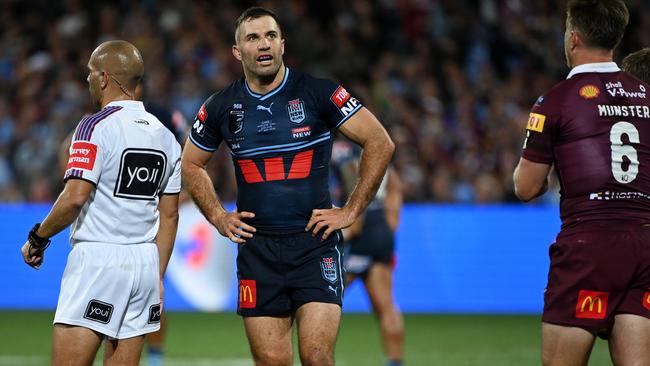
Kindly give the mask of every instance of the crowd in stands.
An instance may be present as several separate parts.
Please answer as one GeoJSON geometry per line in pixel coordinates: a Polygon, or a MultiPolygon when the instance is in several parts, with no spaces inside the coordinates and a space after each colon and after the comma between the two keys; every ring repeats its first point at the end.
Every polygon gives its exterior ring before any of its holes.
{"type": "MultiPolygon", "coordinates": [[[[285,62],[287,66],[339,81],[381,120],[397,145],[393,163],[405,184],[405,200],[412,202],[463,203],[514,202],[511,176],[523,143],[528,112],[535,100],[568,73],[563,50],[564,0],[439,0],[225,1],[82,1],[0,1],[0,202],[52,202],[61,188],[65,161],[66,140],[82,116],[94,112],[86,84],[88,56],[100,42],[111,39],[126,39],[140,48],[145,62],[144,99],[146,106],[159,111],[183,138],[202,102],[215,91],[242,77],[241,66],[231,53],[235,18],[249,5],[262,5],[275,11],[280,18],[286,42],[285,62]]],[[[646,0],[628,1],[632,22],[615,58],[620,61],[625,54],[650,45],[650,3],[646,0]]],[[[230,155],[223,147],[210,164],[218,194],[226,201],[234,200],[235,190],[230,155]]],[[[541,201],[557,200],[556,190],[541,201]]]]}

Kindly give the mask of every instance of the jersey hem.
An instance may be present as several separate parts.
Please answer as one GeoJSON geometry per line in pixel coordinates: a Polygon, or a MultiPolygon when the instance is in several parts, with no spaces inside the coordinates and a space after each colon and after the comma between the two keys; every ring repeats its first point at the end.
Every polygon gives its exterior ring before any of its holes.
{"type": "Polygon", "coordinates": [[[196,141],[195,140],[192,136],[192,134],[190,134],[189,137],[190,141],[196,146],[202,150],[209,152],[213,152],[217,150],[217,148],[210,148],[203,145],[196,141]]]}
{"type": "Polygon", "coordinates": [[[522,154],[521,157],[532,162],[542,164],[552,165],[553,163],[552,159],[551,161],[550,161],[534,156],[532,156],[528,154],[522,154]]]}
{"type": "Polygon", "coordinates": [[[52,324],[54,325],[58,324],[62,324],[82,327],[85,328],[90,329],[108,337],[116,338],[117,332],[110,331],[98,324],[97,325],[86,322],[79,320],[75,320],[63,318],[55,318],[52,324]]]}
{"type": "Polygon", "coordinates": [[[358,105],[358,106],[340,121],[339,122],[335,127],[336,128],[338,128],[344,123],[351,117],[357,113],[363,106],[364,105],[358,105]]]}

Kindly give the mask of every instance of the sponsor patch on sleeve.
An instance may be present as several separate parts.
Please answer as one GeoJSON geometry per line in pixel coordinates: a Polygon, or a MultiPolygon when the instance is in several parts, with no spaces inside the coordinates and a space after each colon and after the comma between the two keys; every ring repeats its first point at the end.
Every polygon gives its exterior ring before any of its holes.
{"type": "Polygon", "coordinates": [[[350,99],[350,95],[346,90],[346,89],[341,86],[339,86],[331,96],[330,99],[339,109],[342,108],[345,103],[350,99]]]}
{"type": "Polygon", "coordinates": [[[539,132],[543,132],[546,116],[541,114],[534,113],[530,113],[528,121],[526,128],[528,130],[539,132]]]}
{"type": "Polygon", "coordinates": [[[67,170],[72,169],[76,169],[93,170],[96,158],[97,152],[97,145],[87,141],[76,141],[72,143],[70,151],[69,162],[68,160],[67,170]]]}
{"type": "Polygon", "coordinates": [[[197,119],[201,121],[201,122],[205,122],[205,120],[207,117],[207,112],[205,106],[205,104],[203,104],[197,114],[197,119]]]}

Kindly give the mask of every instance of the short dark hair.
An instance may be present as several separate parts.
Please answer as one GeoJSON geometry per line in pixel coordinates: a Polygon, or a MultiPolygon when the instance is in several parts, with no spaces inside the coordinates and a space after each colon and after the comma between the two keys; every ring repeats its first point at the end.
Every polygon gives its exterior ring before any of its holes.
{"type": "Polygon", "coordinates": [[[633,75],[647,84],[650,84],[650,47],[648,48],[644,48],[640,50],[630,54],[625,57],[622,62],[622,69],[626,72],[633,75]]]}
{"type": "Polygon", "coordinates": [[[237,41],[238,31],[241,24],[245,21],[251,19],[255,19],[266,16],[269,16],[273,18],[278,26],[281,34],[282,32],[281,27],[278,18],[274,12],[268,9],[261,7],[250,7],[244,11],[237,19],[235,23],[235,41],[237,41]]]}
{"type": "Polygon", "coordinates": [[[567,21],[571,28],[577,30],[581,35],[583,40],[588,47],[610,50],[614,49],[622,39],[627,25],[629,21],[629,12],[623,0],[571,0],[567,5],[567,21]]]}

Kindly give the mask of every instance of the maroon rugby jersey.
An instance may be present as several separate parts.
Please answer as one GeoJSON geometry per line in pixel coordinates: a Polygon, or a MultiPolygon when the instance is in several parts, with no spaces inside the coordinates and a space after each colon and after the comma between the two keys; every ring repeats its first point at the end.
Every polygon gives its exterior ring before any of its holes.
{"type": "Polygon", "coordinates": [[[578,66],[572,70],[568,79],[558,84],[545,95],[539,98],[532,109],[527,126],[527,136],[522,155],[525,159],[539,163],[554,165],[561,185],[561,198],[560,211],[563,232],[598,227],[616,229],[628,224],[650,223],[650,113],[649,86],[629,74],[620,71],[615,63],[597,63],[578,66]]]}

